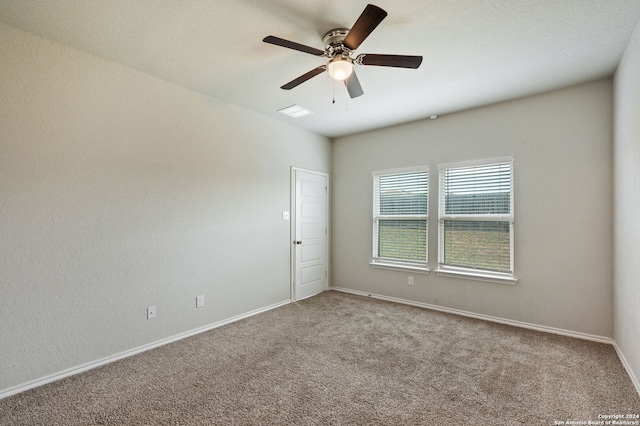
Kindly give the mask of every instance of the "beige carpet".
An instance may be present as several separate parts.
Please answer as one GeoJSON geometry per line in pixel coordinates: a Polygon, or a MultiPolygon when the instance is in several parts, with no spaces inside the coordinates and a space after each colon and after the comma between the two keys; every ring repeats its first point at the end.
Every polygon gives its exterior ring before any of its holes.
{"type": "Polygon", "coordinates": [[[335,292],[326,293],[84,373],[0,401],[0,425],[79,425],[98,424],[121,425],[247,425],[251,424],[276,425],[552,425],[557,421],[598,421],[600,415],[640,413],[640,399],[612,346],[522,329],[335,292]]]}

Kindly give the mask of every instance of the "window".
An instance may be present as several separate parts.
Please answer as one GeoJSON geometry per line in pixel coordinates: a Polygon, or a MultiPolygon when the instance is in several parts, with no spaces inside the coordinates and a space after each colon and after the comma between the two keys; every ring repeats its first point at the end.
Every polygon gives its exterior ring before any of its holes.
{"type": "Polygon", "coordinates": [[[373,257],[372,266],[399,268],[427,271],[428,201],[428,171],[426,167],[415,169],[406,169],[373,173],[373,257]]]}
{"type": "Polygon", "coordinates": [[[442,275],[458,275],[501,282],[515,283],[513,263],[513,163],[512,159],[439,166],[439,258],[438,273],[442,275]]]}

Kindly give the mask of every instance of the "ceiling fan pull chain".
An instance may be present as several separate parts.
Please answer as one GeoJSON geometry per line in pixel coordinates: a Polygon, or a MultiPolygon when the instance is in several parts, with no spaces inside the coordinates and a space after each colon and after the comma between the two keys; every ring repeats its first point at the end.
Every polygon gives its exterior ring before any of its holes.
{"type": "Polygon", "coordinates": [[[332,104],[335,104],[335,81],[336,80],[332,79],[332,104]]]}

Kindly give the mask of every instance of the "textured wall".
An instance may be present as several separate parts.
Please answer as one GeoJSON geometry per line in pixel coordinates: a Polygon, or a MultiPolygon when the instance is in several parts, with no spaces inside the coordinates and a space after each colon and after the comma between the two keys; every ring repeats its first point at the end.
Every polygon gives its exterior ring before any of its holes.
{"type": "Polygon", "coordinates": [[[613,337],[612,288],[612,82],[608,79],[536,96],[382,130],[337,139],[333,148],[333,268],[332,285],[544,326],[607,337],[613,337]],[[407,286],[408,273],[370,268],[372,237],[372,171],[424,165],[430,166],[429,262],[433,270],[437,265],[437,165],[459,161],[505,157],[514,156],[515,208],[515,274],[520,281],[514,286],[438,276],[433,272],[428,275],[415,275],[415,286],[407,286]]]}
{"type": "Polygon", "coordinates": [[[615,135],[614,154],[615,176],[615,233],[614,306],[615,316],[614,325],[616,342],[633,373],[636,386],[640,393],[640,277],[637,267],[640,256],[640,173],[640,24],[639,22],[615,76],[615,135]]]}
{"type": "Polygon", "coordinates": [[[0,276],[0,391],[32,380],[260,308],[290,299],[289,222],[282,221],[282,212],[290,208],[290,166],[330,172],[330,141],[119,65],[96,58],[0,24],[0,276]],[[206,308],[195,310],[195,296],[206,295],[206,308]],[[157,319],[146,320],[146,306],[157,306],[157,319]]]}

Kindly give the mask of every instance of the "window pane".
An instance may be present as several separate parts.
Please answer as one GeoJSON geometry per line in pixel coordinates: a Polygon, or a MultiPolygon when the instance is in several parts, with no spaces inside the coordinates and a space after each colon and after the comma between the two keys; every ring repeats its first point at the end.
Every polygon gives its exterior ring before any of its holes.
{"type": "Polygon", "coordinates": [[[379,214],[384,215],[428,215],[428,202],[427,198],[428,184],[428,177],[427,172],[416,172],[391,175],[384,175],[379,177],[379,214]]]}
{"type": "Polygon", "coordinates": [[[452,266],[468,267],[503,272],[511,272],[510,261],[510,226],[508,221],[458,221],[444,220],[443,228],[444,242],[444,264],[452,266]]]}
{"type": "Polygon", "coordinates": [[[510,214],[511,163],[499,163],[489,165],[455,168],[445,170],[444,179],[445,214],[510,214]]]}
{"type": "Polygon", "coordinates": [[[382,219],[378,221],[378,256],[382,258],[421,262],[426,262],[427,244],[427,220],[388,220],[382,219]]]}

